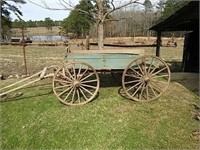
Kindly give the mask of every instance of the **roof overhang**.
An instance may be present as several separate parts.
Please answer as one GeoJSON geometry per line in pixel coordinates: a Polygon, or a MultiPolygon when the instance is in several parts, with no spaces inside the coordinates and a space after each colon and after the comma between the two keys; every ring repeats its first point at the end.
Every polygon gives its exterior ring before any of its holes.
{"type": "Polygon", "coordinates": [[[170,16],[164,20],[157,24],[151,27],[149,30],[162,31],[189,31],[198,30],[199,28],[199,1],[190,1],[184,6],[178,10],[170,16]]]}

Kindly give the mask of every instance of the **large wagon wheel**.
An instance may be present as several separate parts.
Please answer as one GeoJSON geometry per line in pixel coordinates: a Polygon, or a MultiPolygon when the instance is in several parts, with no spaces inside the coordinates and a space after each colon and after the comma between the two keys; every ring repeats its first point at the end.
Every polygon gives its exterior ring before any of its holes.
{"type": "Polygon", "coordinates": [[[61,102],[67,105],[82,105],[87,103],[91,101],[96,96],[99,89],[99,77],[97,73],[92,66],[82,62],[72,62],[67,64],[61,68],[57,70],[53,78],[53,90],[55,94],[60,101],[61,102]]]}
{"type": "Polygon", "coordinates": [[[169,67],[168,66],[163,60],[157,57],[153,56],[142,56],[132,61],[123,72],[122,81],[122,85],[125,92],[128,96],[129,97],[133,100],[141,102],[145,102],[152,101],[159,98],[166,90],[169,84],[171,76],[169,67]]]}

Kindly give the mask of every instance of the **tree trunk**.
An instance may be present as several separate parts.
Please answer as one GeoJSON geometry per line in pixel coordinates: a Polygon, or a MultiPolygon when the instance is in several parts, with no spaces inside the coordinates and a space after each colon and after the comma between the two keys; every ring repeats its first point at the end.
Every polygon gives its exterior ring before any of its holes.
{"type": "Polygon", "coordinates": [[[98,0],[98,21],[97,26],[98,24],[98,30],[97,28],[98,32],[97,30],[98,34],[98,46],[99,50],[102,50],[104,47],[104,42],[103,44],[104,36],[104,19],[103,8],[103,4],[104,0],[98,0]]]}
{"type": "Polygon", "coordinates": [[[98,46],[99,50],[102,50],[104,47],[104,32],[103,27],[104,29],[104,23],[102,22],[101,21],[98,25],[98,46]]]}

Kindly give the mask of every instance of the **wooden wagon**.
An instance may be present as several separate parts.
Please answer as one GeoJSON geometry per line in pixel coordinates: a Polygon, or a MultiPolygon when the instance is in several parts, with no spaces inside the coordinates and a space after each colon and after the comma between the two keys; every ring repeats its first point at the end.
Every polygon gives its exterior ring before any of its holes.
{"type": "Polygon", "coordinates": [[[82,105],[87,103],[94,99],[97,95],[100,86],[100,82],[98,73],[105,72],[117,73],[121,73],[121,81],[123,89],[127,96],[131,99],[135,101],[142,102],[147,102],[155,100],[159,98],[166,90],[169,84],[170,80],[170,70],[166,63],[160,58],[155,56],[147,56],[143,55],[144,50],[135,49],[130,50],[88,50],[74,51],[66,54],[65,58],[65,62],[60,66],[54,66],[46,67],[41,71],[31,76],[21,80],[17,82],[7,86],[0,89],[0,97],[39,81],[46,78],[53,77],[53,91],[61,103],[68,105],[82,105]]]}
{"type": "Polygon", "coordinates": [[[131,99],[135,101],[142,102],[147,102],[152,101],[159,98],[166,90],[169,84],[170,80],[170,70],[168,66],[162,59],[155,56],[144,56],[142,50],[135,49],[135,50],[95,50],[89,50],[75,51],[66,54],[65,58],[66,62],[56,71],[53,77],[53,90],[58,99],[64,104],[69,105],[82,105],[87,103],[94,99],[99,91],[100,83],[99,77],[98,73],[105,72],[105,71],[113,73],[116,72],[122,74],[121,81],[123,89],[127,96],[131,99]]]}

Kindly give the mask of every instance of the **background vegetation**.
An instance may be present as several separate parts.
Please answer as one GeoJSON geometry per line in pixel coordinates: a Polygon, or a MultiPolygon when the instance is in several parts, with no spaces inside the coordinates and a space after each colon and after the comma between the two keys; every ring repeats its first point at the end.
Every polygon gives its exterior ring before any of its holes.
{"type": "MultiPolygon", "coordinates": [[[[137,4],[131,4],[126,7],[122,9],[117,10],[110,14],[109,17],[110,21],[105,23],[104,34],[105,32],[105,37],[124,36],[134,37],[135,36],[146,36],[153,35],[153,32],[148,31],[149,27],[158,22],[162,20],[187,3],[189,1],[183,0],[159,0],[156,4],[152,4],[152,0],[145,0],[142,7],[137,4]]],[[[1,36],[2,36],[2,39],[8,38],[10,34],[9,31],[10,28],[21,28],[22,24],[27,28],[32,27],[45,27],[49,30],[54,26],[60,26],[60,34],[74,33],[78,37],[83,37],[90,32],[90,36],[95,37],[97,36],[97,31],[93,16],[91,15],[87,15],[79,11],[75,11],[75,9],[79,9],[89,12],[98,10],[96,8],[97,6],[90,2],[90,4],[83,0],[79,2],[76,6],[74,10],[71,11],[69,16],[63,20],[59,20],[55,21],[50,18],[44,18],[44,20],[37,21],[37,20],[22,21],[20,18],[21,13],[20,9],[15,6],[10,4],[8,0],[1,0],[1,10],[2,8],[1,16],[2,20],[1,25],[3,28],[1,36]],[[19,17],[19,19],[11,20],[10,15],[10,11],[14,11],[19,17]]],[[[26,5],[24,0],[11,0],[14,2],[26,5]]],[[[104,9],[108,10],[111,9],[107,0],[105,6],[104,4],[104,9]]],[[[180,33],[174,35],[180,36],[180,33]]]]}

